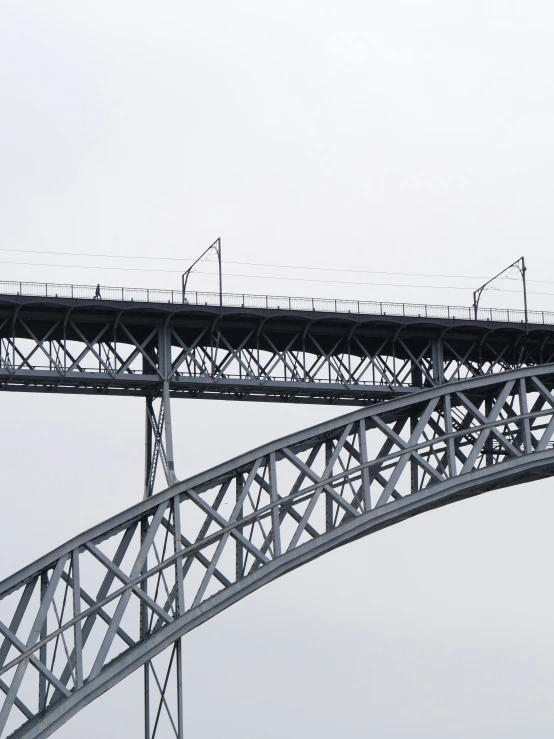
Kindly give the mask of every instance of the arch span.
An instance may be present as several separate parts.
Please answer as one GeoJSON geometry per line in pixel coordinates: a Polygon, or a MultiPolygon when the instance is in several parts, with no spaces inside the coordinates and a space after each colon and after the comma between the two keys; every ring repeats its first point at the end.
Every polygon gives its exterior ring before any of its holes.
{"type": "Polygon", "coordinates": [[[180,483],[97,526],[0,583],[0,737],[47,737],[87,704],[191,630],[266,583],[339,546],[420,513],[480,493],[554,474],[554,364],[451,383],[355,412],[273,442],[180,483]]]}

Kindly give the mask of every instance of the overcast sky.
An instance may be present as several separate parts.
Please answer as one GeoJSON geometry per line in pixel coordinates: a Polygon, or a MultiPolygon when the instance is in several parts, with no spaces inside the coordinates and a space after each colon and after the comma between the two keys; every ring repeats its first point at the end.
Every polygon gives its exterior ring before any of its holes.
{"type": "MultiPolygon", "coordinates": [[[[531,309],[554,310],[553,234],[554,92],[553,3],[530,0],[402,1],[173,2],[0,0],[0,279],[179,288],[181,271],[217,237],[222,237],[226,291],[470,305],[474,288],[522,255],[527,258],[531,309]]],[[[186,637],[186,728],[189,736],[268,739],[375,735],[381,739],[550,738],[554,732],[554,657],[551,522],[554,506],[550,481],[492,493],[422,516],[330,554],[263,589],[186,637]]],[[[6,576],[78,532],[137,501],[142,496],[144,407],[141,400],[2,394],[0,577],[6,576]]],[[[177,474],[182,478],[270,439],[337,414],[337,409],[179,400],[174,405],[177,474]]],[[[94,703],[58,732],[60,739],[141,736],[141,676],[137,673],[94,703]]],[[[517,280],[484,297],[486,306],[522,306],[517,280]]],[[[217,290],[213,263],[206,263],[190,287],[217,290]]]]}

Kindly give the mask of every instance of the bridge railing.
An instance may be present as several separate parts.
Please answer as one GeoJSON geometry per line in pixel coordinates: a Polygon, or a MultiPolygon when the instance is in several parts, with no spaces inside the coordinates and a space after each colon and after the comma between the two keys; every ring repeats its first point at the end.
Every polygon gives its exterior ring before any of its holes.
{"type": "MultiPolygon", "coordinates": [[[[395,303],[391,302],[259,295],[240,293],[223,293],[222,300],[224,307],[251,308],[266,310],[286,310],[308,312],[323,312],[434,318],[501,322],[522,323],[526,320],[524,311],[515,309],[479,308],[476,317],[471,306],[449,306],[430,304],[395,303]]],[[[211,292],[187,291],[185,299],[181,290],[172,290],[100,286],[100,299],[114,301],[182,304],[203,305],[216,307],[220,305],[220,294],[211,292]]],[[[95,299],[97,295],[97,286],[14,281],[0,281],[0,294],[36,297],[55,297],[67,299],[95,299]]],[[[554,311],[528,311],[528,322],[535,324],[554,324],[554,311]]]]}

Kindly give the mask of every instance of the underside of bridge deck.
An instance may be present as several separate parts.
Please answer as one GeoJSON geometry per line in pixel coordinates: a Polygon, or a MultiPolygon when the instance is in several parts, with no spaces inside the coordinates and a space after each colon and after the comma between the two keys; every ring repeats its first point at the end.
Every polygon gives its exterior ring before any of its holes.
{"type": "Polygon", "coordinates": [[[142,396],[149,398],[160,396],[165,381],[172,397],[207,397],[224,399],[348,405],[364,405],[407,394],[426,387],[514,368],[548,363],[554,359],[554,325],[433,318],[244,308],[222,308],[210,306],[3,296],[0,300],[0,388],[5,390],[142,396]]]}

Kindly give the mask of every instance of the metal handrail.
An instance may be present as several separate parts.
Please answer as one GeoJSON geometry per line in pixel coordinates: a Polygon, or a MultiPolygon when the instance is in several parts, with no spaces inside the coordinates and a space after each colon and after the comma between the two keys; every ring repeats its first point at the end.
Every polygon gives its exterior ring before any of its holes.
{"type": "MultiPolygon", "coordinates": [[[[379,315],[436,318],[518,323],[525,323],[525,310],[497,308],[478,308],[476,315],[473,307],[402,303],[335,299],[224,293],[190,291],[185,294],[185,303],[193,305],[230,307],[309,312],[324,312],[365,315],[379,315]]],[[[0,294],[5,295],[52,298],[97,300],[97,286],[14,281],[0,281],[0,294]]],[[[100,300],[183,305],[183,294],[181,290],[172,290],[100,286],[100,300]]],[[[528,324],[554,324],[554,311],[528,311],[528,324]]]]}

